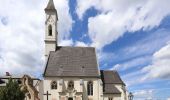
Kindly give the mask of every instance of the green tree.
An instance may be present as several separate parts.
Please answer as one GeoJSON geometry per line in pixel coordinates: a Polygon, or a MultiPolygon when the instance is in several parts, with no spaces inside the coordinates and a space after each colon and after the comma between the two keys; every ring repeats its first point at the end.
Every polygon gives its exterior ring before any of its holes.
{"type": "Polygon", "coordinates": [[[20,87],[17,81],[16,80],[12,80],[10,77],[8,84],[7,82],[6,87],[3,88],[0,93],[0,100],[24,100],[25,96],[25,95],[20,89],[20,87]]]}

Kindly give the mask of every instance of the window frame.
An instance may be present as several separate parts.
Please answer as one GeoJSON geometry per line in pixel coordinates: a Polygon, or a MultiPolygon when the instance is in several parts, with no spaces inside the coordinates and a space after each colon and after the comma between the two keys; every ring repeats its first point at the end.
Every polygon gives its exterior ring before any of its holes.
{"type": "Polygon", "coordinates": [[[53,35],[52,32],[52,26],[51,23],[48,27],[48,36],[52,36],[53,35]]]}
{"type": "Polygon", "coordinates": [[[93,96],[93,82],[91,81],[90,80],[87,84],[87,95],[89,96],[93,96]]]}
{"type": "Polygon", "coordinates": [[[57,81],[51,81],[51,90],[56,90],[58,87],[57,81]]]}
{"type": "Polygon", "coordinates": [[[74,88],[74,81],[68,81],[68,88],[69,90],[73,90],[74,88]]]}

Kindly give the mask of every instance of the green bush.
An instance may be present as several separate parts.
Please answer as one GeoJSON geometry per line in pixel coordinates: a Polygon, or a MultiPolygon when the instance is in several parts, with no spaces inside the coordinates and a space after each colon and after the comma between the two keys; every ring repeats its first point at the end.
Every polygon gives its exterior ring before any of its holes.
{"type": "Polygon", "coordinates": [[[19,87],[18,81],[17,83],[14,79],[13,81],[10,77],[8,84],[7,82],[6,87],[1,88],[0,95],[0,100],[24,100],[25,96],[25,95],[20,89],[20,85],[19,87]]]}

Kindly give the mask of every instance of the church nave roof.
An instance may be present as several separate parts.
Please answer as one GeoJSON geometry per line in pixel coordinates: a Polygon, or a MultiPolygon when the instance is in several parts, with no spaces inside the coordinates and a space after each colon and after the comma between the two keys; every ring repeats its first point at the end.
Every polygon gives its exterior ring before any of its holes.
{"type": "Polygon", "coordinates": [[[47,62],[45,71],[44,72],[44,76],[77,76],[94,77],[100,77],[96,56],[95,48],[91,47],[57,47],[56,51],[51,51],[47,62]]]}

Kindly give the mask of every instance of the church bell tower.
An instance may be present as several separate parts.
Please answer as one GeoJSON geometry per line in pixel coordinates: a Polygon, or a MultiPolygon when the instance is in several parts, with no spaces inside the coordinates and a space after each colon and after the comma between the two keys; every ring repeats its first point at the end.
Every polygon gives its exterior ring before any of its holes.
{"type": "Polygon", "coordinates": [[[58,22],[57,10],[55,8],[53,0],[49,0],[47,7],[45,9],[46,16],[45,27],[45,57],[47,61],[48,56],[50,51],[54,51],[56,50],[57,42],[58,33],[57,32],[57,20],[58,22]]]}

